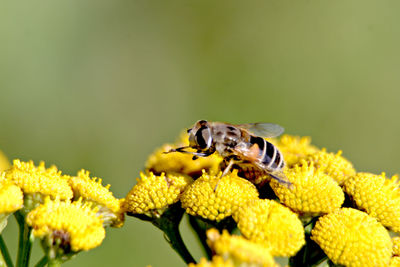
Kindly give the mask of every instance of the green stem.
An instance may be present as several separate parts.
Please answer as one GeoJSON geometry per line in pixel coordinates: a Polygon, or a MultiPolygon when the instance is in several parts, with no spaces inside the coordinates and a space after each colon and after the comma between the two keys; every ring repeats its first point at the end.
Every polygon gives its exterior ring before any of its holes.
{"type": "Polygon", "coordinates": [[[7,266],[8,267],[14,267],[13,263],[11,258],[7,247],[3,238],[1,234],[0,235],[0,249],[3,256],[3,258],[7,266]]]}
{"type": "Polygon", "coordinates": [[[212,251],[209,247],[207,243],[207,237],[206,235],[207,227],[199,221],[196,217],[189,215],[188,218],[189,218],[189,222],[191,226],[195,232],[199,240],[206,255],[207,255],[208,259],[211,259],[212,257],[212,251]]]}
{"type": "Polygon", "coordinates": [[[31,233],[31,229],[25,222],[25,217],[18,211],[14,213],[14,214],[19,226],[19,243],[18,248],[17,261],[16,266],[19,267],[27,267],[29,264],[30,257],[32,244],[32,241],[30,237],[31,233]]]}
{"type": "Polygon", "coordinates": [[[162,214],[155,217],[149,217],[145,215],[141,214],[137,214],[127,213],[127,215],[136,217],[145,221],[149,221],[158,228],[163,231],[167,241],[171,246],[187,264],[192,263],[196,263],[194,259],[188,250],[184,243],[179,230],[179,225],[185,211],[180,207],[180,202],[172,205],[166,210],[162,214]]]}
{"type": "Polygon", "coordinates": [[[43,256],[39,262],[34,266],[36,267],[41,267],[45,266],[48,262],[48,259],[46,255],[44,256],[43,256]]]}

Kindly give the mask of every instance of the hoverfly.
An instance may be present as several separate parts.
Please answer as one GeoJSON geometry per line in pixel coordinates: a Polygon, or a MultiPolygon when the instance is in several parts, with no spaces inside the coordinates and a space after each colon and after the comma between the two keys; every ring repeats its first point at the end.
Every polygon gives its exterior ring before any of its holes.
{"type": "Polygon", "coordinates": [[[189,146],[172,149],[165,153],[175,152],[179,152],[192,154],[194,160],[198,157],[206,157],[216,152],[224,158],[222,165],[225,167],[222,176],[226,175],[232,168],[236,168],[245,173],[249,170],[253,173],[258,173],[262,175],[267,174],[281,183],[290,185],[282,171],[285,164],[282,153],[271,143],[263,139],[274,137],[279,135],[284,131],[283,127],[276,124],[268,123],[251,123],[234,125],[232,124],[217,122],[210,122],[203,120],[199,120],[188,130],[189,136],[189,146]],[[191,148],[196,149],[196,152],[187,151],[186,148],[191,148]]]}

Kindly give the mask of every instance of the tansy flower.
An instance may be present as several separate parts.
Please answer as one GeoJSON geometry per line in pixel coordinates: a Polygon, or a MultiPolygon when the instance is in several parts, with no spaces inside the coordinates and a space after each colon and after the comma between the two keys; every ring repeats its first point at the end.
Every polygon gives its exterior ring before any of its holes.
{"type": "Polygon", "coordinates": [[[398,236],[394,237],[392,239],[393,248],[392,246],[392,254],[396,256],[400,256],[400,237],[398,236]]]}
{"type": "Polygon", "coordinates": [[[16,211],[21,208],[22,208],[23,204],[23,193],[19,187],[4,179],[4,175],[0,175],[0,234],[6,225],[8,215],[16,211]]]}
{"type": "Polygon", "coordinates": [[[74,199],[76,200],[80,198],[85,202],[90,202],[99,207],[99,212],[102,216],[104,224],[119,227],[123,226],[124,214],[120,206],[120,200],[114,197],[111,191],[109,191],[110,185],[102,186],[102,179],[96,177],[90,178],[89,171],[82,170],[78,172],[77,177],[72,177],[69,179],[69,183],[74,193],[74,199]]]}
{"type": "Polygon", "coordinates": [[[392,243],[388,232],[376,219],[361,211],[349,208],[344,208],[319,218],[313,229],[311,239],[315,241],[335,264],[339,264],[347,266],[388,266],[392,255],[392,243]]]}
{"type": "Polygon", "coordinates": [[[123,207],[126,212],[137,214],[145,214],[151,217],[161,215],[168,206],[178,202],[182,192],[192,181],[190,177],[183,175],[166,175],[163,173],[160,175],[140,173],[141,179],[137,179],[137,183],[126,196],[123,207]]]}
{"type": "Polygon", "coordinates": [[[207,231],[207,242],[212,250],[218,255],[222,256],[225,259],[231,259],[235,265],[240,266],[241,264],[255,266],[277,266],[270,252],[270,248],[262,244],[255,243],[248,240],[241,236],[234,235],[230,235],[225,229],[221,235],[216,229],[211,229],[207,231]]]}
{"type": "Polygon", "coordinates": [[[71,199],[73,195],[72,190],[68,183],[68,176],[62,175],[60,171],[54,165],[49,168],[45,168],[44,162],[42,162],[36,167],[32,161],[26,162],[22,162],[19,160],[14,160],[11,168],[5,172],[5,178],[20,187],[25,194],[38,194],[42,196],[49,196],[53,199],[57,197],[63,200],[66,199],[71,199]]]}
{"type": "Polygon", "coordinates": [[[285,159],[285,163],[289,166],[296,164],[299,160],[318,151],[319,149],[311,144],[311,138],[307,137],[291,136],[292,135],[285,134],[277,141],[274,139],[269,140],[276,145],[282,153],[285,159]]]}
{"type": "Polygon", "coordinates": [[[210,262],[206,260],[208,259],[202,258],[201,258],[199,263],[197,264],[191,263],[187,266],[190,267],[232,267],[237,266],[229,259],[225,260],[223,257],[217,255],[212,257],[212,261],[210,262]]]}
{"type": "Polygon", "coordinates": [[[297,215],[288,208],[272,200],[264,199],[258,199],[256,200],[252,200],[241,206],[238,211],[233,216],[238,225],[238,227],[243,236],[255,242],[265,244],[271,247],[271,254],[274,256],[293,256],[298,252],[305,243],[305,238],[303,226],[297,215]]]}
{"type": "Polygon", "coordinates": [[[326,152],[326,149],[322,149],[322,150],[312,154],[305,159],[309,162],[313,162],[315,167],[322,170],[327,174],[333,178],[341,186],[347,178],[354,175],[356,173],[352,163],[342,156],[342,151],[340,151],[335,154],[326,152]]]}
{"type": "Polygon", "coordinates": [[[357,173],[356,175],[346,180],[344,184],[344,190],[348,193],[359,209],[366,211],[371,216],[376,218],[385,226],[390,228],[394,231],[400,233],[400,195],[398,177],[394,176],[390,179],[386,179],[385,174],[379,175],[368,173],[357,173]]]}
{"type": "Polygon", "coordinates": [[[219,221],[233,214],[237,210],[239,206],[252,199],[258,199],[258,192],[254,185],[248,181],[237,176],[237,172],[235,171],[222,177],[220,172],[217,176],[203,172],[203,175],[196,180],[186,189],[181,198],[182,206],[189,215],[200,216],[206,219],[219,221]]]}
{"type": "Polygon", "coordinates": [[[64,250],[65,254],[69,252],[69,248],[75,252],[83,250],[89,250],[100,245],[105,236],[105,232],[101,218],[96,215],[97,210],[91,208],[89,203],[83,204],[80,200],[72,202],[68,201],[52,200],[46,198],[44,203],[28,213],[26,220],[28,225],[32,226],[34,236],[40,238],[46,238],[49,242],[46,244],[55,245],[60,244],[60,248],[64,250]]]}
{"type": "Polygon", "coordinates": [[[0,153],[0,174],[3,171],[8,169],[9,167],[10,169],[10,164],[7,158],[1,150],[0,153]]]}
{"type": "Polygon", "coordinates": [[[275,193],[281,201],[295,212],[316,215],[324,213],[328,213],[340,208],[344,200],[344,193],[338,184],[329,176],[319,169],[317,170],[312,163],[309,164],[303,160],[301,165],[296,165],[292,168],[285,169],[284,172],[287,179],[291,182],[290,186],[280,183],[274,179],[271,180],[270,184],[275,193]]]}
{"type": "Polygon", "coordinates": [[[201,175],[203,169],[208,172],[217,173],[219,169],[219,166],[223,159],[215,153],[207,157],[200,157],[193,161],[193,155],[178,152],[164,153],[174,148],[179,147],[174,145],[168,144],[164,144],[161,148],[157,149],[154,153],[150,155],[145,165],[147,170],[154,173],[159,174],[163,172],[167,173],[176,174],[183,174],[188,175],[192,177],[197,177],[201,175]]]}

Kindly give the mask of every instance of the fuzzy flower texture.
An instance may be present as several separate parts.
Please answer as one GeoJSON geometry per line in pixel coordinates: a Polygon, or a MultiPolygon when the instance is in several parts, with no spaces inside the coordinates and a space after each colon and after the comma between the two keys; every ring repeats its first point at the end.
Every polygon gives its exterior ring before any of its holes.
{"type": "Polygon", "coordinates": [[[207,238],[208,249],[212,252],[207,258],[202,258],[197,264],[191,263],[190,266],[278,266],[275,257],[287,257],[289,266],[316,266],[322,263],[349,266],[400,266],[399,242],[395,243],[390,237],[400,235],[400,195],[398,177],[387,178],[384,174],[375,174],[356,171],[350,161],[343,157],[343,152],[332,153],[311,144],[311,138],[287,135],[268,141],[275,145],[283,154],[286,164],[283,172],[290,185],[282,183],[265,175],[263,184],[254,184],[242,177],[234,170],[223,176],[220,167],[222,158],[215,153],[210,157],[195,159],[190,154],[178,153],[162,153],[173,148],[187,145],[187,135],[183,134],[175,144],[167,144],[156,150],[148,159],[145,170],[136,184],[127,195],[124,208],[129,214],[140,214],[152,217],[159,217],[173,205],[180,203],[181,208],[192,217],[208,225],[207,238]],[[233,221],[235,226],[223,230],[220,225],[228,221],[233,221]],[[316,259],[309,255],[321,255],[316,259]],[[211,229],[213,224],[217,229],[211,229]]]}

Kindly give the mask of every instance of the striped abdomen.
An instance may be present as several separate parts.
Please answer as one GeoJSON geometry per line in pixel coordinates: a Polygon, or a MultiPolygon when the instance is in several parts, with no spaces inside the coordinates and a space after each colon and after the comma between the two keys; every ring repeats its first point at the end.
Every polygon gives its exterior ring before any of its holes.
{"type": "Polygon", "coordinates": [[[263,165],[266,170],[269,171],[273,171],[282,169],[284,166],[284,160],[282,155],[280,151],[272,144],[261,137],[255,136],[250,136],[250,141],[249,141],[251,146],[257,145],[259,149],[258,162],[263,165]]]}

